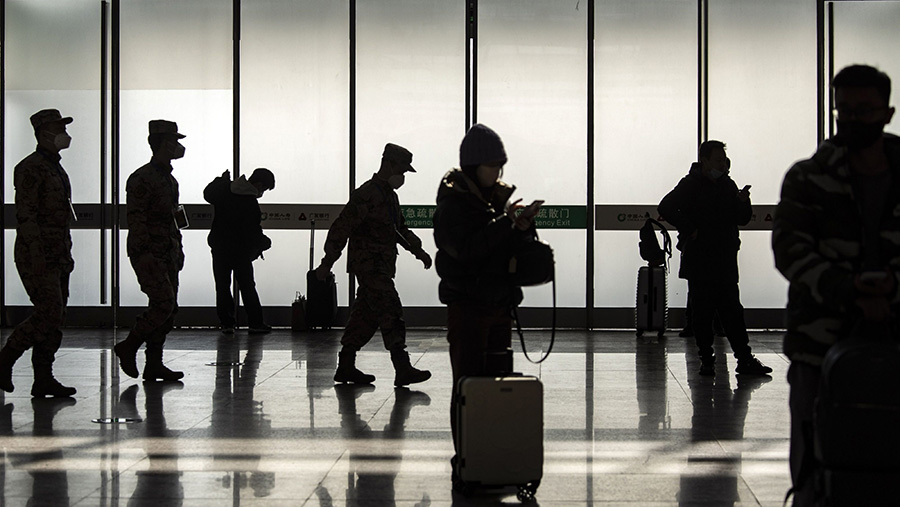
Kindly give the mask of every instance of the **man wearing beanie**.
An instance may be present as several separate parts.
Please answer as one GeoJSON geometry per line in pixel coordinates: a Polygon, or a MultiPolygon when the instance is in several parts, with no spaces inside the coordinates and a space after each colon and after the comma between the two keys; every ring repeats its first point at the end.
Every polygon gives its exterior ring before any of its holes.
{"type": "Polygon", "coordinates": [[[404,172],[416,172],[411,165],[412,154],[403,147],[390,143],[385,146],[379,171],[368,181],[352,192],[348,202],[330,228],[324,245],[325,255],[316,271],[318,278],[324,280],[349,240],[347,270],[356,276],[359,286],[341,342],[338,367],[334,377],[334,382],[368,384],[374,382],[375,377],[358,370],[355,365],[356,353],[373,337],[376,330],[381,330],[385,348],[389,350],[395,371],[394,386],[401,386],[423,382],[431,377],[431,372],[412,367],[405,341],[406,331],[401,302],[394,284],[398,243],[420,260],[427,270],[432,266],[432,258],[422,248],[420,239],[406,226],[396,191],[405,181],[404,172]]]}
{"type": "Polygon", "coordinates": [[[439,298],[448,308],[448,337],[454,389],[451,400],[451,425],[455,446],[457,442],[456,411],[458,401],[455,385],[462,376],[485,375],[485,352],[505,352],[511,345],[511,309],[523,300],[521,288],[510,283],[508,272],[510,258],[517,245],[533,237],[533,216],[516,215],[516,210],[523,206],[508,201],[515,188],[499,180],[507,158],[503,144],[498,134],[484,125],[476,124],[467,132],[460,146],[460,169],[453,169],[445,175],[438,190],[436,211],[433,218],[435,243],[437,247],[436,268],[440,277],[439,298]]]}

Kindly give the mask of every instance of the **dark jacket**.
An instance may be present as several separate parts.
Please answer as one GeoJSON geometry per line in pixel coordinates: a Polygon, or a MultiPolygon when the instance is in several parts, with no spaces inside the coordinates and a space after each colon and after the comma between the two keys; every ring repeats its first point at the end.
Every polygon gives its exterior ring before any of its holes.
{"type": "Polygon", "coordinates": [[[753,215],[750,200],[742,201],[738,198],[738,187],[727,174],[713,180],[702,174],[700,164],[695,162],[686,176],[663,198],[658,207],[658,211],[663,218],[678,229],[678,248],[683,253],[678,277],[693,280],[738,281],[737,253],[740,247],[738,226],[746,225],[753,215]],[[696,232],[696,239],[690,238],[696,232]]]}
{"type": "Polygon", "coordinates": [[[534,232],[514,230],[512,221],[505,213],[509,197],[514,189],[502,183],[495,186],[491,201],[485,199],[475,183],[456,168],[445,175],[438,190],[436,211],[433,217],[435,242],[438,249],[435,265],[441,280],[439,286],[439,299],[445,304],[461,302],[513,307],[523,300],[522,290],[510,282],[509,261],[516,246],[532,236],[534,232]]]}
{"type": "Polygon", "coordinates": [[[215,255],[232,255],[252,261],[271,246],[271,242],[263,232],[261,225],[261,213],[258,201],[258,190],[242,176],[237,180],[232,182],[226,173],[210,182],[204,190],[204,199],[214,206],[214,216],[207,242],[215,255]]]}
{"type": "MultiPolygon", "coordinates": [[[[854,286],[854,276],[864,270],[863,225],[859,202],[855,196],[846,147],[827,139],[811,158],[797,162],[787,173],[782,184],[780,201],[774,215],[772,242],[776,267],[789,282],[787,313],[787,331],[784,341],[784,352],[792,360],[819,366],[827,350],[838,340],[848,336],[862,317],[855,304],[858,294],[854,286]]],[[[885,133],[884,147],[890,164],[892,178],[879,224],[878,261],[882,268],[890,268],[900,286],[900,138],[885,133]]],[[[893,316],[900,314],[900,291],[895,291],[890,301],[893,316]]],[[[892,325],[898,325],[895,316],[892,325]]]]}

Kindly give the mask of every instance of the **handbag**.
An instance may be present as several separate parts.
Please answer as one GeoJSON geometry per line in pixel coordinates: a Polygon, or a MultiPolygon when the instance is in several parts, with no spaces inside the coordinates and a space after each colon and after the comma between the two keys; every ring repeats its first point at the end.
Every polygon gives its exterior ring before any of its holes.
{"type": "Polygon", "coordinates": [[[555,268],[553,249],[549,244],[539,239],[535,233],[532,238],[518,245],[509,261],[509,272],[513,285],[520,286],[538,286],[553,281],[555,268]]]}

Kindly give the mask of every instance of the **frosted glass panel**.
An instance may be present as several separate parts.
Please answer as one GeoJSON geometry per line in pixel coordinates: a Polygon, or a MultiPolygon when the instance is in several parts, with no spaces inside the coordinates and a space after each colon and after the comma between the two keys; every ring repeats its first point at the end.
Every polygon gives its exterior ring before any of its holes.
{"type": "Polygon", "coordinates": [[[479,5],[478,93],[478,121],[492,127],[503,138],[509,159],[503,178],[519,187],[516,195],[529,202],[534,199],[544,199],[548,205],[585,204],[586,197],[587,43],[586,5],[576,9],[576,3],[553,0],[480,0],[479,5]]]}
{"type": "MultiPolygon", "coordinates": [[[[834,7],[834,48],[835,72],[848,65],[858,63],[872,65],[887,73],[891,77],[893,85],[891,104],[896,104],[897,91],[900,80],[900,57],[896,50],[900,37],[896,28],[900,22],[900,2],[835,2],[834,7]]],[[[895,116],[895,121],[885,129],[895,133],[900,132],[895,116]]]]}
{"type": "Polygon", "coordinates": [[[63,115],[73,117],[75,121],[66,128],[73,139],[70,148],[62,152],[62,162],[70,176],[74,202],[99,202],[100,160],[99,116],[100,112],[100,36],[101,14],[99,2],[92,0],[75,0],[63,2],[48,0],[10,0],[5,2],[6,18],[4,77],[6,81],[5,108],[5,184],[7,189],[3,202],[13,203],[13,168],[21,160],[35,150],[36,142],[29,118],[36,111],[48,108],[58,108],[63,115]]]}
{"type": "Polygon", "coordinates": [[[631,0],[605,0],[596,6],[595,85],[595,202],[607,204],[641,204],[658,202],[688,170],[690,163],[696,159],[697,126],[697,8],[695,0],[656,0],[635,2],[631,0]]]}
{"type": "Polygon", "coordinates": [[[233,167],[232,146],[232,3],[213,0],[194,0],[187,2],[176,0],[124,0],[121,9],[121,172],[122,203],[127,176],[150,159],[151,152],[147,143],[148,121],[155,119],[167,119],[178,123],[179,131],[187,136],[182,142],[186,148],[185,158],[173,162],[183,203],[203,203],[202,190],[213,177],[233,167]]]}
{"type": "MultiPolygon", "coordinates": [[[[586,180],[587,31],[586,6],[577,10],[574,3],[549,0],[481,0],[479,6],[478,87],[477,121],[493,128],[503,138],[509,159],[503,179],[519,188],[514,197],[526,200],[544,199],[548,205],[585,204],[587,195],[586,180]]],[[[583,306],[585,299],[585,231],[548,231],[540,235],[554,246],[556,256],[558,307],[583,306]]],[[[549,286],[526,290],[525,306],[551,306],[551,292],[549,286]]]]}
{"type": "Polygon", "coordinates": [[[752,199],[755,204],[772,204],[777,202],[784,173],[796,160],[810,156],[815,150],[817,142],[816,75],[816,3],[805,0],[728,0],[709,3],[709,138],[725,141],[732,164],[732,176],[740,185],[753,184],[752,199]]]}
{"type": "Polygon", "coordinates": [[[241,96],[241,172],[247,174],[257,167],[267,167],[276,174],[276,188],[265,195],[270,202],[321,203],[345,202],[348,194],[349,96],[349,6],[346,0],[313,1],[309,0],[243,0],[242,7],[241,96]]]}
{"type": "Polygon", "coordinates": [[[459,144],[465,132],[465,0],[359,0],[357,4],[357,154],[356,175],[358,185],[367,180],[378,168],[385,143],[390,142],[404,146],[414,154],[413,164],[418,173],[407,175],[406,183],[400,192],[401,202],[412,204],[433,204],[440,179],[447,170],[458,165],[459,144]]]}

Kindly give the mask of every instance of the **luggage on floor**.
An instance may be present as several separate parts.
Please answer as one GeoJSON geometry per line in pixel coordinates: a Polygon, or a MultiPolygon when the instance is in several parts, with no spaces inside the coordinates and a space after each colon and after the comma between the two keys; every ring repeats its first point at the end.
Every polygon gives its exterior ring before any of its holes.
{"type": "Polygon", "coordinates": [[[315,221],[311,221],[309,268],[306,276],[307,282],[307,298],[305,303],[306,317],[306,326],[311,330],[316,328],[329,329],[333,326],[337,311],[337,293],[335,275],[329,271],[324,280],[319,280],[314,269],[314,245],[315,221]]]}
{"type": "Polygon", "coordinates": [[[885,505],[897,505],[899,494],[896,488],[900,481],[900,345],[893,339],[849,338],[832,346],[824,359],[818,396],[816,400],[813,427],[814,450],[817,468],[814,479],[817,494],[828,506],[885,505]]]}
{"type": "Polygon", "coordinates": [[[642,336],[645,331],[656,331],[661,338],[665,333],[667,324],[667,304],[666,269],[662,267],[643,266],[639,268],[637,283],[637,291],[635,315],[636,336],[642,336]]]}
{"type": "Polygon", "coordinates": [[[294,300],[291,306],[291,331],[305,331],[309,329],[306,323],[306,297],[299,292],[297,292],[294,300]]]}
{"type": "Polygon", "coordinates": [[[468,493],[478,487],[517,486],[519,499],[524,501],[533,498],[542,478],[543,456],[543,385],[537,377],[512,374],[498,377],[463,377],[457,385],[459,400],[457,415],[458,448],[456,460],[456,471],[462,483],[463,492],[468,493]]]}

